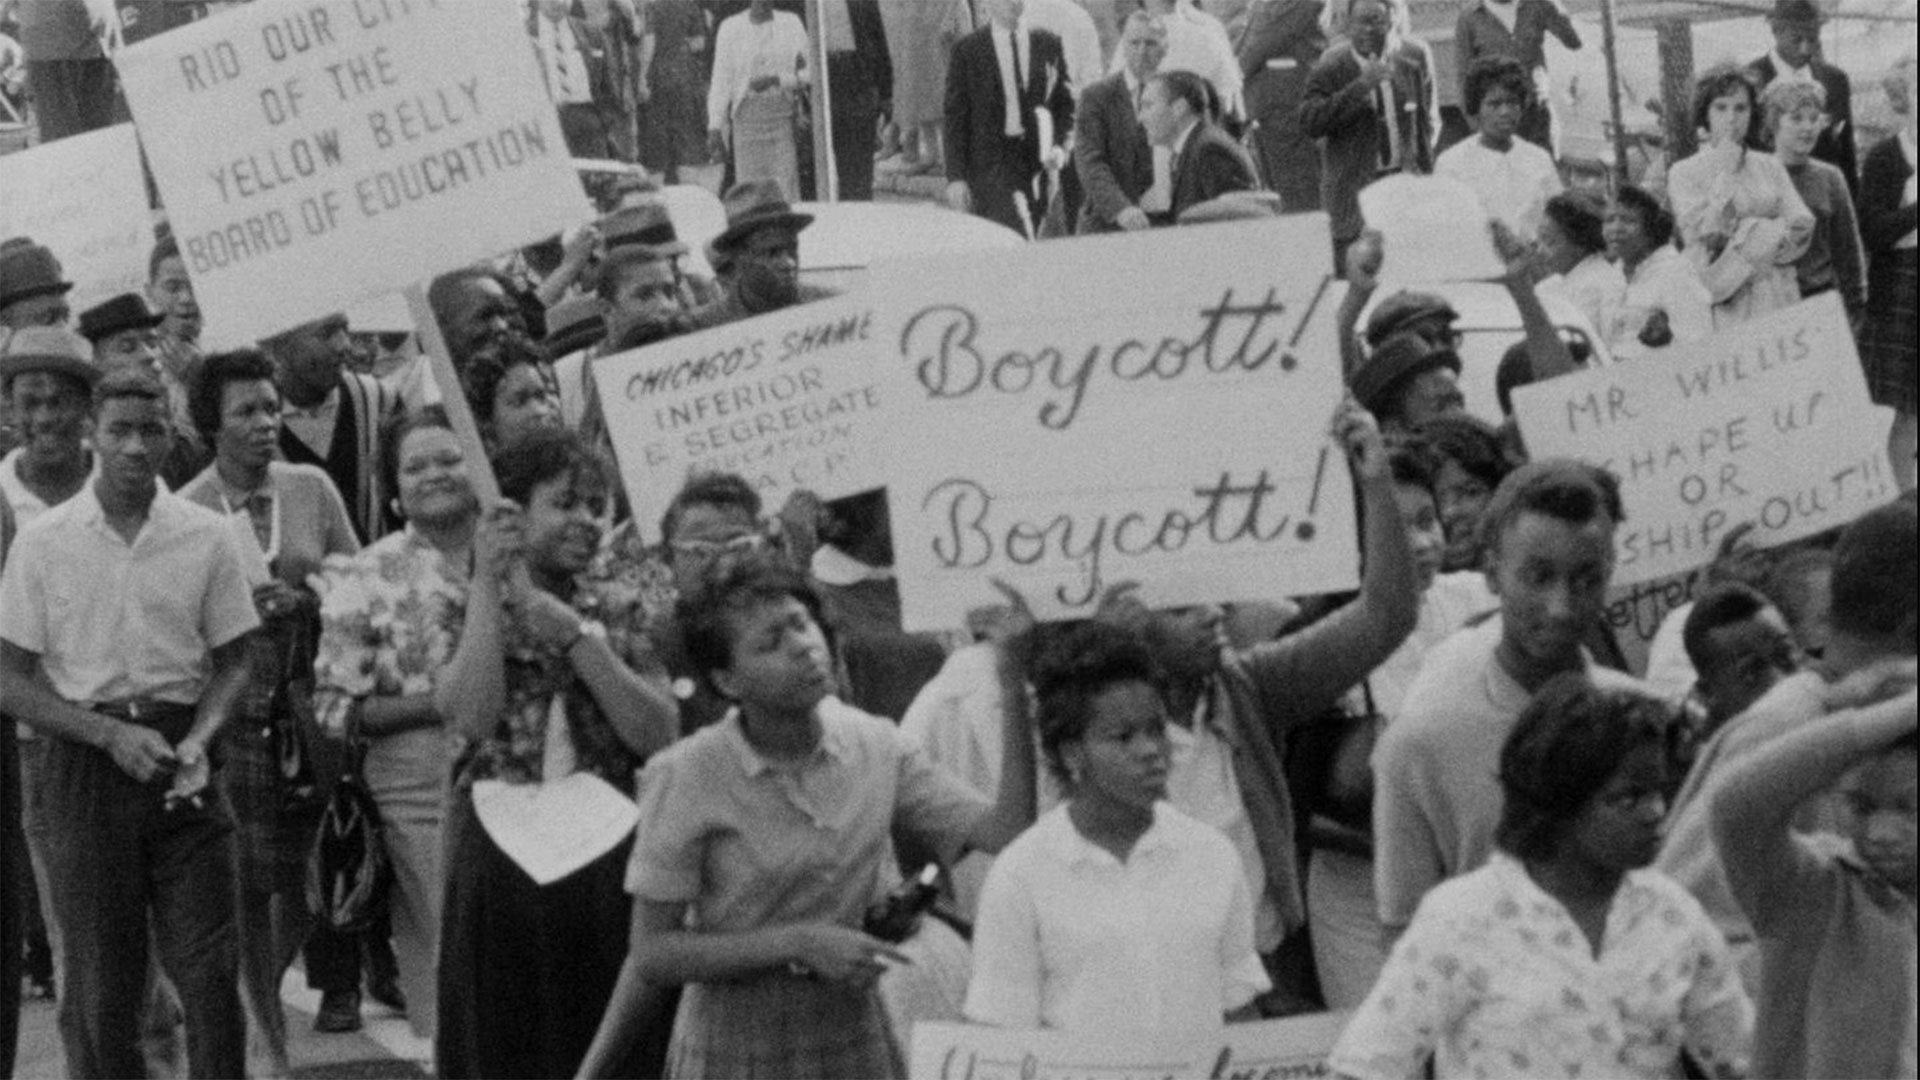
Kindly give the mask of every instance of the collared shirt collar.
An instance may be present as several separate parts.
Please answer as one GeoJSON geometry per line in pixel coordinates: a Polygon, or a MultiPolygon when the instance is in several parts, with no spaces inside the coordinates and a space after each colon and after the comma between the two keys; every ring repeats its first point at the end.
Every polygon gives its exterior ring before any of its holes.
{"type": "MultiPolygon", "coordinates": [[[[103,506],[99,500],[96,489],[99,477],[97,465],[95,473],[70,500],[74,505],[74,512],[78,521],[88,527],[93,528],[124,543],[119,534],[108,524],[103,506]]],[[[146,518],[135,538],[135,546],[153,530],[166,527],[173,520],[169,500],[173,497],[156,478],[156,490],[148,508],[146,518]]]]}
{"type": "Polygon", "coordinates": [[[1816,82],[1811,61],[1806,66],[1797,68],[1790,64],[1775,50],[1770,52],[1769,57],[1775,73],[1776,80],[1811,83],[1816,82]]]}
{"type": "MultiPolygon", "coordinates": [[[[745,775],[751,778],[776,770],[786,764],[771,761],[755,750],[745,736],[742,717],[739,708],[735,707],[728,712],[721,723],[723,735],[733,750],[737,761],[745,775]]],[[[821,727],[821,742],[805,761],[815,760],[822,754],[836,761],[846,760],[849,749],[838,726],[832,722],[831,709],[838,705],[834,698],[826,698],[815,708],[821,727]]]]}
{"type": "MultiPolygon", "coordinates": [[[[1075,870],[1122,865],[1112,853],[1086,839],[1072,822],[1068,803],[1059,808],[1059,828],[1052,833],[1054,860],[1075,870]]],[[[1178,844],[1165,823],[1166,803],[1162,801],[1153,805],[1153,822],[1137,841],[1129,857],[1129,862],[1142,856],[1152,857],[1164,853],[1178,850],[1178,844]]]]}
{"type": "Polygon", "coordinates": [[[1173,159],[1177,162],[1185,147],[1201,124],[1201,120],[1196,118],[1177,136],[1170,150],[1173,159]]]}

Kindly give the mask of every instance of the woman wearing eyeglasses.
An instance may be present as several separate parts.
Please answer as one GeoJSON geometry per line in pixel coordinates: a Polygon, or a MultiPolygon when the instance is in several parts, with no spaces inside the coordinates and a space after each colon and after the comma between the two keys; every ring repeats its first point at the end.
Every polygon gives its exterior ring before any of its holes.
{"type": "Polygon", "coordinates": [[[1705,1076],[1745,1076],[1754,1015],[1721,933],[1686,889],[1648,866],[1658,849],[1666,780],[1666,705],[1638,694],[1598,688],[1581,675],[1564,675],[1547,684],[1523,713],[1500,755],[1498,778],[1506,801],[1488,864],[1429,891],[1368,997],[1349,1022],[1328,1061],[1333,1073],[1348,1077],[1419,1077],[1431,1061],[1437,1077],[1670,1077],[1682,1075],[1683,1053],[1705,1076]]]}

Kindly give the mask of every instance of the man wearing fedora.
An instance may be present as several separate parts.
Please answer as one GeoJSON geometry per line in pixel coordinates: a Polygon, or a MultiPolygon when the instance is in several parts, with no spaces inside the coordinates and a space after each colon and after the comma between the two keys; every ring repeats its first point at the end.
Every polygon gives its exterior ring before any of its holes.
{"type": "Polygon", "coordinates": [[[152,311],[143,297],[136,293],[123,293],[82,312],[79,318],[79,333],[92,344],[94,365],[103,372],[129,367],[136,367],[158,377],[160,372],[158,327],[165,317],[152,311]]]}
{"type": "Polygon", "coordinates": [[[794,211],[774,181],[749,181],[735,185],[723,199],[728,225],[710,244],[708,254],[724,292],[722,298],[691,313],[696,328],[705,329],[829,296],[829,291],[802,284],[799,279],[798,234],[813,221],[812,216],[794,211]]]}
{"type": "Polygon", "coordinates": [[[65,280],[60,262],[48,248],[25,237],[16,237],[0,242],[0,328],[16,330],[31,327],[66,326],[72,316],[65,296],[74,286],[65,280]]]}
{"type": "Polygon", "coordinates": [[[1822,14],[1814,0],[1777,0],[1768,20],[1775,44],[1772,52],[1749,63],[1748,70],[1762,89],[1779,79],[1795,82],[1817,83],[1824,88],[1829,123],[1817,139],[1811,157],[1839,167],[1851,191],[1857,191],[1856,147],[1852,121],[1850,80],[1843,71],[1819,58],[1822,14]]]}
{"type": "MultiPolygon", "coordinates": [[[[18,527],[24,527],[50,508],[62,504],[82,488],[95,463],[84,442],[91,396],[98,372],[88,361],[87,342],[60,328],[37,327],[0,333],[0,394],[13,403],[20,444],[0,458],[0,502],[5,504],[18,527]]],[[[40,795],[44,741],[24,725],[19,729],[22,820],[43,923],[56,965],[64,963],[59,911],[47,890],[48,826],[40,795]]],[[[56,968],[54,986],[65,986],[65,979],[56,968]]]]}

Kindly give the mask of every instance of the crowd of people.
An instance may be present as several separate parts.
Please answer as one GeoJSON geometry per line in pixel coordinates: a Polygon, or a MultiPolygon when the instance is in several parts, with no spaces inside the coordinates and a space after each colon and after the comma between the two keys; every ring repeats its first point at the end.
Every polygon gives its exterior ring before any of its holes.
{"type": "Polygon", "coordinates": [[[157,229],[144,289],[73,312],[61,254],[30,237],[0,237],[0,814],[0,980],[0,1061],[12,1066],[21,984],[56,997],[65,1068],[75,1077],[291,1075],[282,983],[298,959],[327,1033],[358,1029],[365,996],[405,1014],[442,1076],[901,1076],[913,1023],[931,1019],[1171,1043],[1243,1020],[1350,1011],[1327,1065],[1340,1076],[1916,1076],[1915,692],[1920,556],[1914,497],[1914,60],[1888,80],[1902,129],[1856,155],[1847,77],[1819,59],[1818,6],[1778,0],[1769,57],[1700,74],[1691,107],[1702,145],[1653,183],[1570,188],[1542,93],[1545,37],[1578,47],[1576,26],[1553,0],[1477,0],[1459,17],[1459,104],[1473,131],[1448,138],[1432,56],[1394,0],[1259,0],[1211,15],[1189,0],[845,0],[818,5],[536,0],[525,25],[573,154],[647,162],[650,171],[593,189],[600,217],[525,250],[441,274],[425,292],[456,385],[441,385],[409,336],[362,333],[336,313],[239,349],[204,349],[205,318],[170,228],[157,229]],[[885,490],[827,501],[801,490],[774,508],[742,475],[681,476],[660,522],[634,520],[592,371],[600,359],[822,297],[798,272],[808,231],[815,55],[825,56],[838,194],[868,198],[876,165],[944,175],[947,202],[1040,240],[1323,209],[1345,290],[1334,318],[1347,396],[1326,406],[1359,503],[1359,591],[1298,597],[1249,579],[1242,603],[1145,606],[1130,583],[1109,588],[1089,619],[1043,623],[1005,582],[981,580],[979,611],[943,636],[903,631],[885,490]],[[1498,394],[1599,361],[1657,365],[1665,351],[1830,291],[1846,305],[1874,401],[1897,411],[1891,456],[1906,494],[1839,529],[1764,551],[1736,528],[1638,665],[1604,619],[1623,509],[1618,477],[1582,460],[1529,458],[1512,420],[1469,413],[1457,311],[1440,295],[1382,289],[1396,253],[1364,219],[1360,189],[1397,172],[1455,177],[1478,195],[1523,334],[1498,365],[1498,394]],[[349,898],[315,891],[316,839],[344,784],[365,791],[388,870],[349,898]],[[725,223],[695,270],[660,182],[721,164],[725,223]]]}

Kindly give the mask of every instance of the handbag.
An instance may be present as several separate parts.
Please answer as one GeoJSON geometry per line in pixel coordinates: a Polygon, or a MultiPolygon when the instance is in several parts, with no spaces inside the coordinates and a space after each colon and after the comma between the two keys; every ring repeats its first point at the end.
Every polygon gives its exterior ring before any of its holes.
{"type": "Polygon", "coordinates": [[[357,707],[349,712],[346,749],[342,771],[325,805],[307,863],[305,889],[308,909],[322,924],[338,932],[354,932],[365,928],[384,902],[394,874],[382,839],[382,827],[377,806],[362,776],[366,745],[359,736],[357,707]]]}

